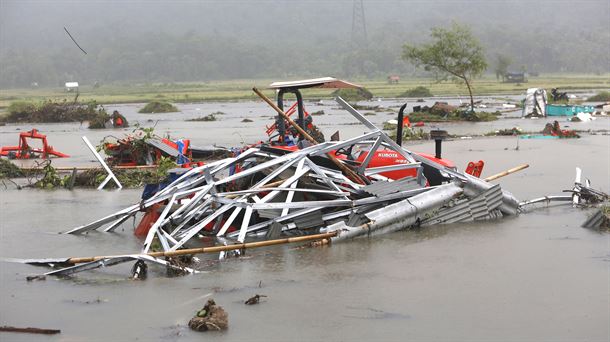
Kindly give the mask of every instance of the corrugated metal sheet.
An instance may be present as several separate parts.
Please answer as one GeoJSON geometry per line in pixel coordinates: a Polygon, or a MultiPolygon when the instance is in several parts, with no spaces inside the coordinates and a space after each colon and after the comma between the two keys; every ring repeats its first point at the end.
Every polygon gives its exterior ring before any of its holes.
{"type": "Polygon", "coordinates": [[[441,209],[436,215],[422,222],[422,224],[428,225],[446,223],[466,222],[468,221],[485,220],[503,216],[497,209],[502,203],[503,194],[499,184],[493,186],[476,197],[471,199],[463,199],[456,202],[453,206],[441,209]]]}
{"type": "Polygon", "coordinates": [[[156,139],[148,139],[147,141],[146,139],[146,143],[173,157],[178,157],[179,153],[177,150],[171,147],[164,143],[160,140],[156,139]]]}
{"type": "Polygon", "coordinates": [[[417,179],[412,177],[405,177],[405,178],[398,180],[390,182],[386,181],[377,181],[360,189],[369,194],[377,196],[382,196],[402,191],[417,189],[422,187],[417,183],[417,179]]]}
{"type": "Polygon", "coordinates": [[[591,228],[596,229],[600,227],[605,218],[605,216],[600,209],[597,209],[582,225],[582,227],[587,228],[591,228]]]}
{"type": "Polygon", "coordinates": [[[322,212],[319,210],[313,212],[299,216],[294,218],[294,222],[298,229],[307,229],[315,227],[323,226],[324,222],[322,218],[322,212]]]}
{"type": "Polygon", "coordinates": [[[364,214],[363,214],[355,212],[351,214],[350,214],[346,222],[346,225],[353,227],[361,225],[369,221],[364,214]]]}

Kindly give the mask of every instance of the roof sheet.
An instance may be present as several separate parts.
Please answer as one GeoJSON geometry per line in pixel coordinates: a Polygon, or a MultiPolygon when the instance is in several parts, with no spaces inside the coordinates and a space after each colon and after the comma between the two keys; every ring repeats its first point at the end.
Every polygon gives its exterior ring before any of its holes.
{"type": "Polygon", "coordinates": [[[326,88],[361,88],[361,86],[345,81],[341,80],[331,77],[323,77],[321,78],[309,79],[293,81],[278,82],[274,82],[270,84],[269,88],[273,89],[290,88],[305,88],[309,87],[326,88]]]}

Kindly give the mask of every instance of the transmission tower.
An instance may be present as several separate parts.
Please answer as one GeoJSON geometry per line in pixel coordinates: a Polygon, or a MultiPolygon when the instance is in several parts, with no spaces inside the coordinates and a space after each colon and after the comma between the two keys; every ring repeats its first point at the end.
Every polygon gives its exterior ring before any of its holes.
{"type": "Polygon", "coordinates": [[[352,25],[351,40],[352,44],[362,47],[366,47],[367,43],[367,35],[365,19],[364,11],[363,0],[353,0],[353,10],[352,25]]]}

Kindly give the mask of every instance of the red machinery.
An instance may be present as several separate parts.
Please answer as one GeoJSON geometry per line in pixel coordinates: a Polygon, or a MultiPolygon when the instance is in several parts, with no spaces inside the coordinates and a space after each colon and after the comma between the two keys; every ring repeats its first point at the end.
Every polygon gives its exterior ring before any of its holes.
{"type": "Polygon", "coordinates": [[[10,158],[23,159],[32,159],[41,157],[45,159],[49,158],[52,156],[63,158],[69,157],[69,155],[56,151],[48,144],[46,135],[40,133],[35,128],[27,132],[21,132],[19,135],[19,146],[8,146],[0,147],[0,156],[5,156],[10,158]],[[42,140],[42,148],[33,148],[28,143],[28,139],[37,139],[42,140]]]}
{"type": "Polygon", "coordinates": [[[472,175],[476,177],[480,178],[482,171],[484,167],[484,161],[481,160],[477,162],[469,162],[465,171],[465,173],[472,175]]]}
{"type": "MultiPolygon", "coordinates": [[[[277,90],[277,106],[282,110],[284,103],[283,95],[287,93],[294,93],[296,101],[285,113],[289,116],[297,112],[298,116],[297,124],[304,130],[311,129],[311,120],[305,120],[309,116],[305,109],[300,89],[316,87],[323,88],[360,88],[356,85],[329,77],[324,78],[287,82],[273,82],[269,88],[277,90]]],[[[296,151],[298,148],[290,138],[290,123],[278,114],[276,122],[266,128],[269,136],[277,130],[279,134],[276,141],[271,141],[272,148],[288,151],[296,151]]],[[[372,167],[378,167],[408,163],[405,159],[394,151],[381,148],[375,151],[367,166],[372,167]]],[[[362,163],[368,155],[369,151],[365,148],[359,151],[351,145],[351,147],[332,152],[338,159],[348,160],[356,164],[362,163]]],[[[444,136],[437,139],[436,155],[415,152],[421,157],[450,168],[455,168],[455,164],[449,160],[440,158],[440,140],[444,139],[444,136]]],[[[411,123],[408,117],[403,115],[406,104],[400,108],[398,119],[397,144],[402,145],[402,130],[404,126],[411,127],[411,123]]],[[[380,175],[393,179],[399,179],[405,177],[413,177],[417,176],[417,169],[409,169],[385,172],[380,175]]],[[[298,135],[293,132],[294,138],[298,135]]],[[[418,122],[417,126],[421,126],[418,122]]]]}

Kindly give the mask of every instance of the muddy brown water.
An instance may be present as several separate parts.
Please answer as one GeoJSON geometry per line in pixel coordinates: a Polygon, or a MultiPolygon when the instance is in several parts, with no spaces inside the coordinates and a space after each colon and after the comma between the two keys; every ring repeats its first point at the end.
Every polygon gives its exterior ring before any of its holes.
{"type": "MultiPolygon", "coordinates": [[[[571,341],[575,340],[606,341],[610,338],[610,236],[579,227],[589,212],[566,205],[538,205],[536,210],[496,221],[438,226],[351,241],[321,248],[276,247],[249,251],[244,258],[209,263],[205,273],[167,279],[164,269],[151,265],[147,281],[128,281],[130,263],[61,279],[49,277],[46,281],[25,282],[25,276],[44,272],[46,268],[0,262],[0,325],[62,329],[61,335],[49,336],[0,333],[1,341],[159,340],[170,341],[210,340],[214,341],[259,340],[398,340],[571,341]],[[210,296],[229,313],[229,331],[202,334],[188,330],[187,322],[210,296]],[[259,305],[247,306],[242,303],[255,294],[268,295],[259,305]]],[[[26,258],[84,256],[138,251],[142,242],[132,235],[133,222],[126,223],[115,233],[94,232],[79,236],[56,234],[137,202],[141,190],[101,191],[82,189],[71,191],[17,190],[0,186],[0,257],[26,258]]],[[[521,200],[558,193],[573,186],[575,167],[579,166],[597,189],[610,192],[610,136],[585,134],[580,140],[518,140],[513,137],[454,140],[443,144],[443,154],[463,169],[468,161],[485,160],[484,177],[527,162],[530,168],[496,181],[521,200]]],[[[217,144],[231,146],[262,139],[271,113],[261,102],[179,104],[182,113],[147,115],[135,113],[140,105],[107,106],[108,110],[119,109],[131,121],[158,120],[157,132],[191,138],[195,146],[217,144]],[[216,122],[184,122],[183,118],[202,116],[218,110],[225,112],[216,122]],[[255,122],[240,123],[247,116],[255,122]]],[[[24,130],[36,127],[49,136],[50,144],[74,157],[53,162],[57,165],[91,164],[92,158],[79,137],[86,134],[93,143],[110,134],[119,136],[130,130],[91,131],[76,124],[0,126],[0,145],[16,144],[17,128],[24,130]]],[[[328,114],[314,118],[327,136],[338,129],[345,139],[365,131],[331,102],[321,105],[310,104],[309,111],[323,110],[328,114]]],[[[516,117],[489,123],[457,123],[440,126],[452,133],[474,134],[515,126],[540,130],[548,120],[523,120],[516,117]]],[[[602,118],[590,123],[567,123],[571,128],[610,129],[610,119],[602,118]]],[[[414,150],[433,153],[432,142],[404,144],[414,150]]],[[[378,125],[395,115],[379,113],[368,117],[378,125]]]]}

